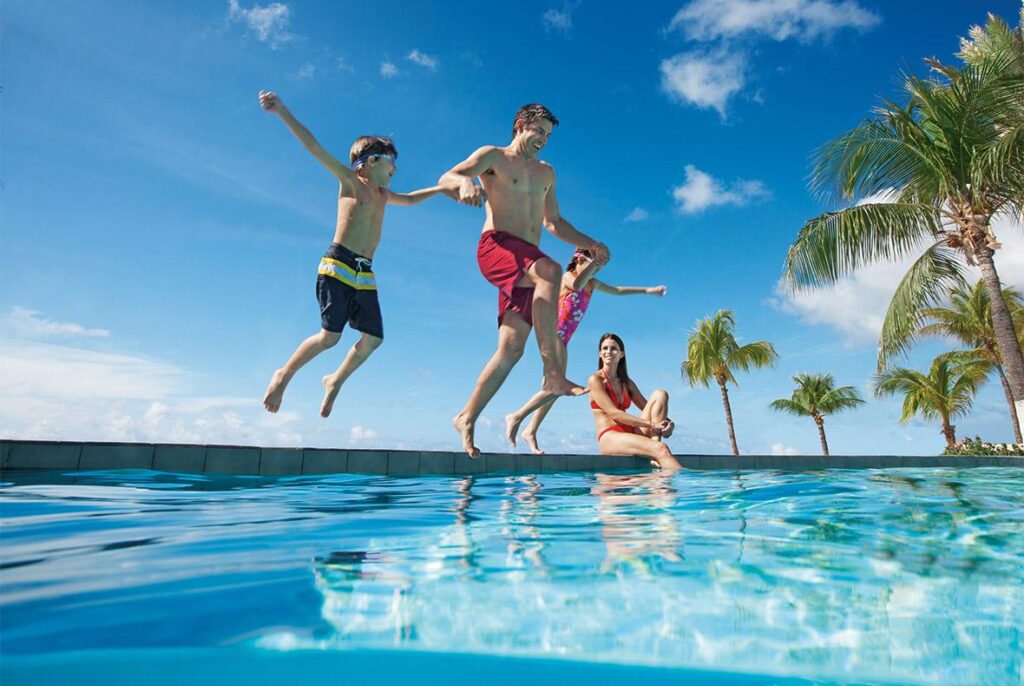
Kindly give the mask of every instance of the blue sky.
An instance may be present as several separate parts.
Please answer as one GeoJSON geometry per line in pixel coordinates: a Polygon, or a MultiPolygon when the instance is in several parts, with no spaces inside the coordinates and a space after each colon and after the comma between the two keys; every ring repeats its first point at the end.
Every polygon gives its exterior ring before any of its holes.
{"type": "MultiPolygon", "coordinates": [[[[598,294],[570,349],[570,377],[582,382],[593,367],[597,337],[609,329],[624,337],[632,375],[644,389],[669,389],[679,430],[670,445],[681,453],[729,451],[718,390],[689,389],[679,378],[686,337],[696,320],[724,307],[734,310],[743,341],[772,340],[782,356],[778,367],[741,376],[732,396],[739,445],[747,453],[818,451],[813,424],[769,411],[767,403],[792,392],[789,376],[800,371],[831,371],[840,382],[866,389],[873,371],[876,333],[901,265],[874,265],[826,292],[791,297],[775,290],[786,249],[804,220],[828,208],[806,190],[807,165],[814,148],[856,124],[881,97],[897,98],[900,69],[923,71],[922,57],[952,58],[961,37],[990,10],[1012,20],[1019,5],[1011,0],[922,2],[729,0],[622,5],[602,2],[433,3],[47,2],[12,1],[2,4],[2,232],[0,236],[0,432],[7,437],[215,442],[285,445],[458,449],[450,423],[495,345],[495,295],[474,264],[483,211],[439,198],[413,208],[389,208],[376,262],[387,342],[345,386],[330,420],[319,419],[320,377],[338,364],[353,335],[298,373],[277,416],[266,415],[259,404],[270,374],[320,322],[313,289],[316,263],[333,235],[336,184],[276,119],[258,108],[257,91],[273,88],[327,148],[343,157],[355,136],[366,133],[392,134],[400,152],[396,191],[424,187],[480,145],[507,143],[514,111],[525,102],[545,102],[561,120],[543,156],[557,168],[562,213],[581,230],[608,243],[615,256],[600,278],[617,285],[668,285],[669,296],[616,299],[598,294]]],[[[826,421],[834,453],[936,453],[943,447],[937,425],[898,422],[899,401],[872,401],[862,410],[826,421]]],[[[483,450],[505,450],[500,420],[536,390],[540,363],[532,342],[527,355],[483,415],[477,438],[483,450]]],[[[564,400],[551,413],[540,439],[549,451],[594,452],[593,424],[585,402],[564,400]]],[[[993,381],[957,429],[999,442],[1012,439],[1001,388],[993,381]]],[[[996,257],[1004,280],[1024,287],[1024,240],[1019,226],[996,227],[1006,248],[996,257]]],[[[916,347],[906,363],[923,369],[943,343],[916,347]]],[[[572,248],[545,234],[541,246],[562,263],[572,248]]]]}

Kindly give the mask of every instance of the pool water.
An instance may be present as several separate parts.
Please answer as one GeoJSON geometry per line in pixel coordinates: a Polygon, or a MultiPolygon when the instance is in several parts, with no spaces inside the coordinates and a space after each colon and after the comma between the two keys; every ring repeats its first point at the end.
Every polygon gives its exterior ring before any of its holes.
{"type": "Polygon", "coordinates": [[[1024,469],[972,469],[707,472],[507,475],[403,478],[349,475],[280,478],[191,475],[144,471],[6,473],[0,488],[0,648],[5,683],[106,682],[104,675],[149,666],[136,682],[174,683],[160,664],[207,666],[208,683],[225,684],[212,665],[234,664],[233,674],[272,664],[357,672],[385,662],[421,683],[452,682],[457,665],[505,664],[511,675],[540,664],[551,683],[594,683],[595,663],[621,682],[666,683],[688,674],[687,683],[877,683],[1020,684],[1024,670],[1024,469]],[[749,680],[749,675],[773,675],[775,681],[749,680]]]}

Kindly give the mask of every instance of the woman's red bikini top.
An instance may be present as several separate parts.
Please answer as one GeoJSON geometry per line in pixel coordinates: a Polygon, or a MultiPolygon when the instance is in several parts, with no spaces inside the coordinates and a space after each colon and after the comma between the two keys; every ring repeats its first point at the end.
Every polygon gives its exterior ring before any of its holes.
{"type": "MultiPolygon", "coordinates": [[[[609,396],[613,401],[617,409],[622,410],[629,408],[631,404],[631,400],[627,386],[623,383],[623,394],[621,400],[617,397],[608,379],[603,375],[605,388],[609,396]]],[[[592,399],[590,405],[592,409],[600,409],[597,403],[592,399]]]]}

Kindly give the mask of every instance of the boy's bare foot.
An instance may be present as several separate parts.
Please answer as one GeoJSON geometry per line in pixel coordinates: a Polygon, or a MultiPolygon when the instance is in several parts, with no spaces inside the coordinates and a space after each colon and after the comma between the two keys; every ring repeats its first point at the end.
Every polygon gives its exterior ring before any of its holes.
{"type": "Polygon", "coordinates": [[[336,398],[341,387],[340,383],[336,381],[334,375],[325,375],[322,380],[325,391],[325,395],[320,410],[320,416],[326,418],[330,416],[336,398]]]}
{"type": "Polygon", "coordinates": [[[542,385],[542,390],[557,396],[578,396],[587,392],[587,389],[576,384],[568,380],[564,375],[558,374],[544,374],[542,385]]]}
{"type": "Polygon", "coordinates": [[[506,425],[506,434],[508,439],[513,446],[517,446],[517,435],[522,419],[516,419],[516,414],[510,414],[505,417],[506,425]]]}
{"type": "Polygon", "coordinates": [[[474,459],[479,457],[480,451],[474,444],[474,423],[471,422],[460,413],[452,421],[452,425],[461,436],[463,441],[463,448],[469,457],[474,459]]]}
{"type": "Polygon", "coordinates": [[[275,413],[278,411],[282,403],[284,393],[288,383],[283,369],[278,369],[274,373],[263,400],[263,405],[268,412],[275,413]]]}
{"type": "Polygon", "coordinates": [[[536,435],[527,429],[522,435],[523,438],[530,448],[532,453],[536,455],[544,455],[546,454],[539,446],[536,439],[536,435]]]}

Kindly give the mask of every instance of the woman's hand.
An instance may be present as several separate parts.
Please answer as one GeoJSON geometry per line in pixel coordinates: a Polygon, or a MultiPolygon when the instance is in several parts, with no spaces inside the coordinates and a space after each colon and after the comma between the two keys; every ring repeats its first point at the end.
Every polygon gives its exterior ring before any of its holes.
{"type": "Polygon", "coordinates": [[[669,419],[665,419],[652,427],[652,431],[656,435],[666,438],[670,437],[674,431],[675,425],[673,421],[669,419]]]}

